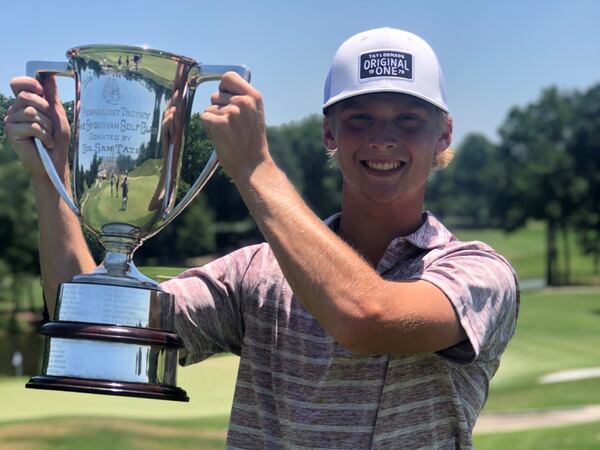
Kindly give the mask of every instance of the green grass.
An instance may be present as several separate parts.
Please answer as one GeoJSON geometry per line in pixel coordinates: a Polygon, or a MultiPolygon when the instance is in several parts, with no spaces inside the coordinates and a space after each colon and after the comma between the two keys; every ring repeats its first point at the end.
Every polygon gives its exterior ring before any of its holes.
{"type": "MultiPolygon", "coordinates": [[[[512,233],[506,233],[501,230],[493,229],[452,230],[459,239],[467,241],[472,240],[480,240],[490,245],[507,258],[512,264],[521,280],[545,277],[545,265],[546,251],[545,247],[546,231],[544,224],[537,222],[530,222],[528,226],[512,233]]],[[[569,238],[571,253],[571,267],[574,283],[587,283],[600,281],[598,274],[594,274],[593,259],[582,254],[578,246],[576,233],[570,232],[569,238]]],[[[559,255],[563,254],[563,246],[560,238],[558,243],[559,255]]],[[[565,261],[559,260],[559,267],[563,267],[565,261]]]]}
{"type": "Polygon", "coordinates": [[[489,396],[485,411],[500,411],[558,407],[600,403],[600,378],[580,381],[541,385],[537,383],[537,379],[544,374],[562,370],[600,366],[600,288],[585,288],[580,290],[575,289],[533,292],[522,296],[521,310],[516,334],[503,357],[500,368],[492,382],[489,396]]]}
{"type": "MultiPolygon", "coordinates": [[[[180,370],[177,383],[192,397],[189,404],[183,403],[23,389],[24,379],[0,379],[0,399],[11,408],[0,408],[0,442],[7,448],[28,448],[55,450],[89,448],[142,449],[167,448],[172,449],[223,448],[238,359],[229,355],[212,359],[180,370]]],[[[517,333],[504,356],[498,373],[493,381],[485,412],[548,408],[600,403],[600,381],[596,379],[547,385],[537,385],[537,377],[553,371],[600,365],[600,287],[582,289],[548,290],[526,293],[523,297],[517,333]]],[[[599,448],[600,423],[560,428],[475,436],[475,449],[586,449],[599,448]]],[[[157,267],[143,270],[154,277],[176,275],[181,268],[157,267]]]]}
{"type": "Polygon", "coordinates": [[[128,176],[132,177],[147,176],[154,176],[158,178],[160,174],[163,164],[163,159],[159,158],[151,158],[146,160],[139,166],[138,166],[133,170],[129,172],[128,176]]]}
{"type": "Polygon", "coordinates": [[[147,226],[153,219],[155,212],[149,210],[149,203],[153,196],[157,181],[158,175],[128,177],[129,186],[127,210],[122,210],[122,190],[119,186],[119,197],[110,197],[110,184],[106,179],[101,185],[96,184],[86,191],[87,196],[83,202],[82,213],[93,227],[99,230],[103,224],[121,221],[142,227],[147,226]]]}
{"type": "Polygon", "coordinates": [[[516,432],[479,435],[474,435],[474,448],[478,450],[564,450],[568,449],[577,450],[598,450],[600,447],[600,422],[574,426],[539,429],[521,432],[516,432]]]}
{"type": "Polygon", "coordinates": [[[187,403],[39,390],[24,389],[25,378],[0,378],[0,449],[70,450],[141,449],[147,450],[167,448],[171,450],[196,449],[223,449],[239,359],[231,354],[212,358],[202,363],[179,369],[178,385],[186,390],[191,400],[187,403]]]}
{"type": "Polygon", "coordinates": [[[544,235],[545,231],[543,225],[538,223],[532,223],[526,228],[514,233],[508,234],[500,230],[493,229],[473,230],[456,230],[455,234],[462,240],[468,241],[473,240],[483,241],[494,248],[508,259],[509,259],[521,279],[536,278],[544,277],[544,262],[545,254],[544,235]]]}
{"type": "Polygon", "coordinates": [[[173,450],[196,449],[210,450],[223,449],[226,434],[227,416],[192,420],[154,422],[126,419],[117,419],[97,418],[93,420],[78,418],[51,418],[31,421],[0,424],[0,448],[5,449],[66,450],[84,449],[89,450],[123,449],[140,450],[166,449],[173,450]]]}
{"type": "Polygon", "coordinates": [[[151,266],[146,267],[138,267],[139,270],[145,275],[159,282],[165,281],[178,275],[187,269],[186,267],[171,267],[151,266]]]}
{"type": "Polygon", "coordinates": [[[34,419],[46,417],[78,417],[85,416],[118,417],[136,419],[182,419],[203,418],[228,415],[231,407],[233,392],[239,359],[231,355],[209,358],[201,364],[178,369],[178,385],[185,390],[190,398],[189,403],[86,394],[78,394],[65,392],[25,389],[26,378],[0,378],[0,422],[34,419]]]}

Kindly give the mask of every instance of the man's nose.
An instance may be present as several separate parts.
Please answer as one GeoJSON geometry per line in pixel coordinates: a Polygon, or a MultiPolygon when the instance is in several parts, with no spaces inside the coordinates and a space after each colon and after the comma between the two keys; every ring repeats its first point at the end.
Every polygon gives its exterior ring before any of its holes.
{"type": "Polygon", "coordinates": [[[380,151],[389,151],[395,149],[398,145],[398,134],[392,121],[381,121],[372,128],[372,133],[370,137],[370,142],[369,144],[372,149],[380,151]]]}

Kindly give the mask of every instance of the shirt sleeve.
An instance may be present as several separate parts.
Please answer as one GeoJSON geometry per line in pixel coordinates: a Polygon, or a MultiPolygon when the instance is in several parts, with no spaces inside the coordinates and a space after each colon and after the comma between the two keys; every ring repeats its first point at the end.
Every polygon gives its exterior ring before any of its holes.
{"type": "Polygon", "coordinates": [[[175,296],[175,330],[184,342],[184,348],[180,353],[180,364],[186,365],[201,361],[217,353],[228,352],[240,355],[244,331],[243,315],[244,300],[244,278],[248,267],[257,250],[257,246],[243,248],[201,267],[188,270],[177,277],[161,284],[161,288],[175,296]]]}
{"type": "Polygon", "coordinates": [[[508,262],[491,248],[481,243],[473,242],[458,244],[448,249],[440,250],[438,255],[425,268],[420,278],[432,283],[442,290],[452,304],[468,339],[452,347],[438,352],[440,356],[459,363],[488,362],[499,360],[515,330],[519,304],[519,293],[516,275],[508,262]]]}

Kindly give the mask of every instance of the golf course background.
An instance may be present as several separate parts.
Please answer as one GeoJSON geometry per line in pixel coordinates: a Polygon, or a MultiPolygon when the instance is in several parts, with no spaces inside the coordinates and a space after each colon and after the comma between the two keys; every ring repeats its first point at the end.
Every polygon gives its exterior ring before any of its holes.
{"type": "MultiPolygon", "coordinates": [[[[191,403],[182,403],[23,389],[27,378],[0,378],[0,449],[159,449],[200,449],[223,448],[238,362],[238,358],[231,355],[215,356],[202,363],[179,369],[178,382],[190,395],[191,403]]],[[[576,287],[532,289],[523,292],[517,332],[503,358],[499,371],[494,379],[484,413],[566,408],[600,403],[600,378],[540,385],[537,380],[544,375],[563,370],[600,366],[600,287],[581,286],[576,287]]],[[[475,449],[600,449],[600,422],[586,424],[517,432],[475,435],[475,449]]],[[[520,274],[528,274],[527,280],[541,279],[543,274],[543,227],[535,223],[511,236],[495,230],[473,230],[456,232],[463,239],[478,238],[487,242],[509,257],[520,274]]],[[[594,281],[592,260],[575,252],[572,260],[574,277],[594,281]]],[[[180,272],[182,268],[148,267],[141,269],[150,276],[162,281],[180,272]]]]}

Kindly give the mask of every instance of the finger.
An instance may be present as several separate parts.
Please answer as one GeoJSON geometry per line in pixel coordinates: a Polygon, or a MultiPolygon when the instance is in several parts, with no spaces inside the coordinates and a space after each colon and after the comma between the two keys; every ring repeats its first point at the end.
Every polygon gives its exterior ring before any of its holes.
{"type": "Polygon", "coordinates": [[[173,123],[173,119],[174,113],[172,109],[170,107],[170,109],[166,111],[163,117],[162,124],[162,133],[163,137],[169,137],[171,134],[173,123]]]}
{"type": "Polygon", "coordinates": [[[254,96],[259,95],[257,90],[256,90],[245,80],[238,74],[230,71],[224,74],[219,85],[219,90],[225,92],[230,93],[236,95],[250,95],[254,96]]]}
{"type": "Polygon", "coordinates": [[[42,74],[40,80],[44,90],[44,96],[50,105],[61,104],[60,100],[56,80],[56,74],[44,73],[46,74],[42,74]]]}
{"type": "Polygon", "coordinates": [[[207,112],[217,116],[221,116],[225,115],[229,112],[231,112],[230,110],[232,105],[211,105],[207,107],[206,106],[205,112],[207,112]]]}
{"type": "Polygon", "coordinates": [[[14,137],[12,138],[16,141],[21,141],[28,140],[32,138],[36,138],[42,141],[42,142],[46,148],[50,149],[54,148],[54,141],[51,134],[46,131],[39,123],[18,123],[10,122],[6,124],[7,134],[14,137]]]}
{"type": "Polygon", "coordinates": [[[230,93],[221,91],[217,91],[211,95],[211,104],[214,105],[219,105],[223,106],[229,103],[231,99],[234,96],[230,93]]]}
{"type": "Polygon", "coordinates": [[[36,79],[31,77],[22,76],[11,79],[10,84],[12,90],[16,98],[19,93],[25,91],[32,92],[38,95],[43,95],[43,88],[41,84],[36,79]]]}
{"type": "Polygon", "coordinates": [[[213,109],[209,106],[200,116],[200,117],[204,125],[206,125],[205,129],[208,128],[217,127],[220,125],[224,125],[224,126],[228,125],[228,117],[219,110],[213,109]]]}
{"type": "Polygon", "coordinates": [[[51,116],[51,109],[49,104],[46,99],[45,99],[38,94],[30,91],[22,90],[16,97],[11,108],[13,112],[24,109],[31,106],[47,116],[51,116]]]}
{"type": "Polygon", "coordinates": [[[47,116],[32,106],[28,106],[23,109],[19,109],[13,112],[9,115],[7,115],[7,121],[15,123],[37,123],[43,127],[49,134],[53,134],[53,125],[51,119],[47,116]]]}

